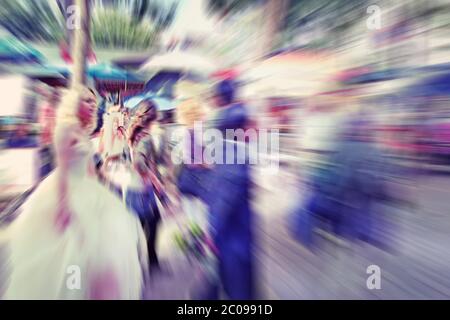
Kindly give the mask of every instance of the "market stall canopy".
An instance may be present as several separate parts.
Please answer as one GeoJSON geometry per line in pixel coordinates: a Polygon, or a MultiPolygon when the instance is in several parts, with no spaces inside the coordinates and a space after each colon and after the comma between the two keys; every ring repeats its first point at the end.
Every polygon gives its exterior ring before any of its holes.
{"type": "Polygon", "coordinates": [[[184,76],[182,72],[176,71],[160,71],[153,76],[145,85],[145,92],[152,92],[155,94],[157,93],[168,96],[173,97],[173,88],[176,83],[184,76]]]}
{"type": "MultiPolygon", "coordinates": [[[[143,79],[137,75],[131,72],[106,63],[100,63],[98,64],[92,64],[88,66],[87,71],[88,76],[94,80],[96,87],[99,92],[102,91],[115,92],[133,90],[142,90],[145,83],[143,79]]],[[[42,67],[44,75],[46,70],[48,73],[59,74],[67,78],[72,74],[71,65],[58,65],[54,66],[44,65],[42,67]]],[[[37,66],[35,70],[39,70],[37,66]]]]}
{"type": "Polygon", "coordinates": [[[325,55],[309,53],[288,53],[272,57],[250,67],[244,71],[241,80],[245,85],[243,87],[243,97],[260,96],[268,97],[273,96],[307,96],[317,94],[324,90],[331,78],[331,74],[335,74],[335,63],[333,57],[325,55]]]}
{"type": "Polygon", "coordinates": [[[138,72],[144,75],[151,76],[162,70],[169,71],[179,71],[185,73],[190,73],[204,75],[208,75],[216,70],[216,64],[206,56],[197,53],[177,50],[152,57],[141,66],[138,72]]]}
{"type": "Polygon", "coordinates": [[[99,63],[101,64],[96,64],[89,66],[88,71],[89,76],[90,76],[96,80],[111,80],[133,82],[143,82],[142,78],[129,71],[104,63],[99,63]]]}
{"type": "Polygon", "coordinates": [[[4,69],[7,72],[11,74],[17,74],[22,75],[34,80],[38,80],[47,84],[51,86],[67,86],[67,80],[64,72],[61,72],[60,68],[49,65],[34,64],[32,65],[21,65],[9,66],[4,69]]]}
{"type": "Polygon", "coordinates": [[[157,96],[156,97],[153,93],[149,92],[150,93],[147,93],[132,97],[129,98],[124,101],[124,106],[128,108],[132,109],[139,105],[140,103],[144,101],[149,100],[153,101],[156,105],[158,110],[161,111],[167,111],[175,109],[175,102],[171,99],[167,97],[157,96]]]}
{"type": "Polygon", "coordinates": [[[175,86],[181,81],[189,81],[193,82],[200,83],[208,82],[206,77],[186,72],[165,70],[161,70],[154,75],[145,85],[145,92],[151,91],[156,95],[160,95],[167,96],[173,98],[175,97],[175,86]]]}
{"type": "Polygon", "coordinates": [[[112,92],[131,91],[129,90],[135,91],[142,90],[145,84],[144,80],[131,72],[105,63],[93,65],[88,68],[88,74],[95,80],[96,87],[99,92],[105,91],[112,92]]]}
{"type": "Polygon", "coordinates": [[[128,96],[133,95],[142,91],[144,87],[144,82],[131,82],[112,80],[114,81],[104,80],[101,81],[95,81],[95,88],[102,96],[104,92],[120,92],[121,96],[128,96]]]}
{"type": "Polygon", "coordinates": [[[129,54],[129,55],[118,58],[113,59],[111,62],[116,66],[120,68],[131,69],[136,69],[149,59],[152,54],[153,53],[138,53],[136,54],[129,54]]]}

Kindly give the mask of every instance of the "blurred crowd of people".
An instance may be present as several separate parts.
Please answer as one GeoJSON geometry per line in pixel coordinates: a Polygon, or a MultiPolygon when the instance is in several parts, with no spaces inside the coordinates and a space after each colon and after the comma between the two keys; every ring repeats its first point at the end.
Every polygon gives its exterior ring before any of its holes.
{"type": "MultiPolygon", "coordinates": [[[[97,97],[93,90],[83,89],[78,92],[69,91],[59,104],[56,93],[41,111],[40,176],[42,180],[30,197],[22,206],[21,213],[7,229],[10,252],[11,271],[5,296],[9,298],[21,298],[40,297],[53,298],[76,297],[62,288],[64,281],[49,272],[60,274],[66,263],[82,261],[89,289],[78,294],[85,298],[138,298],[145,279],[154,275],[160,268],[156,244],[162,209],[167,217],[186,213],[194,217],[191,221],[199,231],[197,239],[201,245],[190,251],[198,257],[211,254],[212,259],[205,259],[203,263],[214,264],[214,272],[217,276],[204,283],[205,291],[192,293],[199,298],[218,298],[221,287],[231,299],[254,299],[251,217],[249,168],[247,164],[230,163],[207,166],[202,161],[189,164],[173,165],[171,151],[174,142],[167,131],[174,126],[174,115],[159,113],[157,104],[150,99],[142,101],[131,113],[120,106],[110,106],[103,116],[103,126],[93,134],[97,109],[97,97]],[[199,201],[200,206],[207,206],[207,223],[195,218],[199,201]],[[64,241],[71,243],[62,257],[58,257],[57,250],[62,250],[64,241]],[[131,215],[140,222],[138,228],[129,222],[131,215]],[[37,280],[24,283],[30,276],[30,272],[37,280]],[[49,250],[47,255],[39,255],[39,250],[49,250]],[[31,271],[38,267],[39,263],[39,273],[31,271]],[[139,268],[143,274],[135,274],[139,268]],[[79,242],[79,235],[85,240],[79,242]]],[[[210,98],[218,109],[213,122],[218,130],[245,128],[248,118],[244,105],[236,103],[234,82],[229,79],[218,84],[210,98]]],[[[202,98],[193,94],[181,104],[177,117],[183,125],[192,130],[193,121],[201,121],[207,115],[201,111],[202,98]]]]}
{"type": "MultiPolygon", "coordinates": [[[[285,49],[260,55],[248,44],[262,38],[240,30],[251,20],[257,36],[261,30],[251,15],[252,8],[236,15],[236,25],[225,19],[220,28],[234,32],[245,54],[230,53],[233,68],[224,71],[220,80],[216,82],[200,61],[197,72],[209,76],[193,77],[184,65],[172,80],[172,65],[162,67],[133,98],[143,98],[131,109],[121,101],[109,101],[104,93],[87,87],[71,89],[49,86],[41,96],[36,119],[22,119],[15,123],[1,123],[1,149],[36,148],[36,184],[27,192],[16,219],[6,228],[0,239],[9,249],[3,261],[8,262],[8,274],[3,280],[6,290],[0,294],[4,298],[97,299],[142,299],[152,280],[170,272],[160,258],[159,245],[163,228],[175,220],[178,228],[172,240],[189,263],[201,267],[202,279],[190,292],[191,299],[253,299],[265,296],[259,292],[261,279],[255,248],[263,246],[256,235],[258,206],[271,215],[267,229],[276,229],[281,220],[290,232],[277,235],[277,241],[287,246],[291,238],[309,253],[320,251],[324,237],[337,243],[366,244],[391,252],[395,251],[398,238],[413,242],[400,232],[401,223],[392,207],[411,212],[419,200],[407,189],[417,184],[419,174],[447,174],[450,155],[450,82],[447,52],[448,5],[441,3],[428,7],[427,3],[377,1],[375,7],[383,11],[377,28],[368,27],[367,21],[378,17],[369,15],[364,1],[310,4],[311,9],[290,1],[290,7],[284,36],[277,30],[273,12],[266,14],[261,9],[261,20],[273,26],[263,36],[274,42],[286,38],[285,49]],[[250,164],[250,153],[239,154],[238,148],[250,149],[262,141],[228,139],[228,130],[272,130],[277,134],[278,150],[257,156],[277,161],[277,166],[269,168],[262,163],[250,164]],[[220,153],[225,162],[211,163],[205,159],[211,145],[202,134],[210,128],[221,134],[220,153]],[[65,285],[69,266],[79,266],[82,276],[82,289],[73,291],[65,285]],[[157,100],[162,97],[174,104],[172,109],[161,108],[157,100]],[[167,78],[160,87],[156,87],[159,78],[167,78]],[[266,204],[264,196],[275,201],[266,204]]],[[[188,51],[204,42],[187,38],[181,48],[188,51]]],[[[412,254],[439,246],[426,239],[424,246],[412,254]]],[[[444,206],[433,193],[430,203],[444,206]]],[[[174,40],[168,47],[181,55],[174,40]]],[[[275,9],[277,1],[266,1],[275,9]]],[[[442,272],[435,278],[445,281],[442,272]]],[[[431,262],[422,269],[434,267],[431,262]]],[[[176,283],[174,289],[186,284],[176,283]]]]}
{"type": "MultiPolygon", "coordinates": [[[[40,243],[16,235],[30,232],[36,228],[31,221],[46,209],[54,212],[45,223],[55,224],[58,238],[71,227],[77,219],[101,211],[120,213],[118,207],[125,206],[139,222],[138,232],[128,229],[129,235],[118,231],[119,225],[111,226],[109,238],[117,232],[138,241],[134,268],[142,271],[142,275],[130,282],[126,271],[118,272],[116,280],[135,284],[126,295],[118,288],[113,297],[140,297],[146,277],[158,277],[162,272],[158,256],[159,230],[166,220],[181,215],[187,216],[188,225],[181,226],[176,238],[177,244],[189,259],[193,258],[206,269],[203,285],[192,292],[192,298],[213,299],[220,297],[220,288],[230,299],[251,299],[256,297],[255,279],[253,204],[252,194],[259,192],[254,167],[248,161],[208,164],[203,160],[204,141],[198,139],[196,123],[203,123],[205,128],[215,128],[226,137],[226,130],[276,128],[280,135],[280,168],[299,181],[298,193],[303,193],[292,211],[291,235],[310,250],[316,250],[318,229],[347,241],[363,241],[384,249],[393,249],[396,223],[382,212],[380,203],[394,204],[406,196],[393,187],[392,181],[415,172],[420,165],[404,166],[400,160],[409,159],[422,160],[436,153],[423,154],[421,147],[431,147],[430,121],[425,110],[418,108],[394,117],[400,110],[387,110],[381,102],[361,96],[314,97],[279,106],[268,100],[268,105],[258,110],[240,98],[235,80],[222,80],[207,92],[189,86],[176,108],[160,112],[157,102],[149,98],[144,99],[133,109],[103,101],[105,107],[98,112],[98,93],[91,89],[83,89],[81,107],[72,117],[77,118],[76,125],[82,128],[82,133],[71,126],[58,130],[67,118],[67,100],[62,100],[63,90],[54,89],[40,108],[39,117],[38,188],[24,205],[24,211],[12,226],[13,259],[13,279],[7,297],[31,297],[39,291],[39,283],[27,284],[17,280],[26,271],[22,266],[29,258],[21,250],[28,253],[40,243]],[[97,182],[94,187],[82,179],[56,178],[63,169],[70,178],[72,173],[89,176],[97,182]],[[181,144],[190,158],[188,162],[174,163],[174,154],[181,144]],[[411,124],[405,114],[428,120],[411,124]],[[186,135],[180,139],[174,132],[181,127],[186,135]],[[35,208],[30,204],[37,201],[43,202],[35,208]],[[74,137],[60,132],[77,132],[74,137]],[[86,202],[80,206],[72,203],[77,201],[86,202]],[[393,118],[389,123],[384,113],[393,118]]],[[[224,156],[238,157],[236,141],[224,140],[223,149],[224,156]]],[[[102,251],[113,240],[105,239],[78,246],[78,251],[89,245],[102,251]]],[[[100,278],[95,297],[102,298],[103,285],[109,289],[111,278],[104,280],[100,278]]],[[[62,289],[55,284],[54,290],[46,292],[52,297],[65,297],[62,289]]],[[[19,143],[22,135],[20,130],[10,143],[19,143]]],[[[125,268],[113,258],[110,263],[116,268],[125,268]]],[[[93,226],[76,232],[95,232],[93,226]]],[[[428,103],[440,103],[436,99],[428,97],[428,103]]],[[[43,269],[42,280],[49,276],[43,269]]]]}

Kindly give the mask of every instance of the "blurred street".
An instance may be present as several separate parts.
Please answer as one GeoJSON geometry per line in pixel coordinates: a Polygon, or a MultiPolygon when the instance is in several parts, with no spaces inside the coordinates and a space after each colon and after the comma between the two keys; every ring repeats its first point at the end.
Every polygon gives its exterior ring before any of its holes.
{"type": "Polygon", "coordinates": [[[450,2],[446,0],[334,0],[154,0],[53,0],[5,2],[0,5],[0,299],[193,299],[208,300],[301,299],[450,299],[450,2]]]}
{"type": "MultiPolygon", "coordinates": [[[[271,189],[261,190],[255,200],[257,216],[255,229],[258,245],[255,251],[258,262],[258,285],[261,299],[450,299],[450,252],[447,247],[450,240],[450,216],[447,211],[450,194],[450,176],[439,174],[429,174],[409,177],[414,180],[402,185],[397,184],[407,195],[407,201],[398,206],[391,206],[382,213],[392,216],[396,222],[391,249],[387,251],[365,243],[348,243],[328,234],[319,235],[321,249],[313,253],[294,240],[290,226],[291,219],[289,215],[297,202],[301,200],[307,190],[298,188],[290,175],[282,171],[277,175],[265,175],[266,185],[272,185],[271,189]],[[366,286],[367,277],[366,268],[374,264],[381,268],[381,290],[369,290],[366,286]]],[[[148,285],[146,299],[186,299],[189,295],[189,290],[199,284],[194,277],[195,271],[174,246],[171,235],[177,225],[168,223],[164,226],[160,241],[161,258],[165,263],[168,271],[148,285]]]]}
{"type": "MultiPolygon", "coordinates": [[[[362,242],[353,243],[347,242],[327,233],[318,234],[320,249],[312,253],[293,238],[291,226],[291,213],[297,203],[303,199],[308,190],[284,168],[277,173],[258,171],[259,177],[254,177],[259,183],[253,203],[255,208],[255,232],[257,245],[255,252],[258,262],[257,279],[260,297],[266,299],[444,299],[450,298],[450,252],[446,246],[450,241],[450,217],[448,210],[450,195],[450,175],[443,173],[423,173],[410,176],[396,182],[395,187],[401,189],[406,198],[401,204],[384,207],[383,214],[391,216],[395,222],[390,250],[384,250],[362,242]],[[366,268],[373,264],[379,265],[382,274],[381,290],[369,290],[366,286],[366,268]]],[[[162,269],[147,285],[145,299],[188,299],[192,289],[201,286],[201,278],[195,264],[191,264],[175,245],[173,235],[186,218],[182,214],[175,219],[171,218],[164,220],[158,242],[162,269]]]]}
{"type": "Polygon", "coordinates": [[[450,272],[448,268],[450,261],[450,254],[446,247],[450,237],[447,231],[450,225],[450,218],[442,204],[446,202],[450,194],[450,177],[423,176],[415,179],[414,187],[408,195],[413,203],[413,207],[390,208],[384,213],[394,216],[397,223],[392,252],[387,252],[363,243],[350,243],[346,245],[325,239],[321,242],[323,249],[316,254],[311,254],[289,236],[289,220],[282,216],[266,217],[263,238],[262,257],[269,295],[274,298],[283,299],[423,299],[427,298],[444,299],[450,298],[450,272]],[[366,268],[374,263],[381,268],[381,290],[369,290],[366,286],[366,268]]]}

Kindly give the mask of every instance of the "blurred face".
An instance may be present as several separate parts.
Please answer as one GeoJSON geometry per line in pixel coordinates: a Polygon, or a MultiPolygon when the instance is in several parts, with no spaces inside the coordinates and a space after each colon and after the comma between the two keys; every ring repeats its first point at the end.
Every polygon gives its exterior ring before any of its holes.
{"type": "Polygon", "coordinates": [[[95,116],[96,110],[96,99],[95,95],[91,92],[87,90],[85,94],[82,97],[78,111],[78,116],[83,126],[86,126],[91,124],[95,116]]]}
{"type": "Polygon", "coordinates": [[[156,118],[156,109],[147,110],[145,102],[137,107],[138,108],[132,120],[133,126],[134,127],[142,126],[143,128],[145,125],[146,119],[150,117],[151,118],[156,118]]]}

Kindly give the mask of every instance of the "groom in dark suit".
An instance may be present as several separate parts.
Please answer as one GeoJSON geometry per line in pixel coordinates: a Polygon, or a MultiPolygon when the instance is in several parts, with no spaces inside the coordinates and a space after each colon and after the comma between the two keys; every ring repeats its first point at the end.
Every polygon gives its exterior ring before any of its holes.
{"type": "MultiPolygon", "coordinates": [[[[214,164],[211,174],[211,193],[209,197],[211,234],[218,253],[218,268],[220,283],[209,292],[209,299],[218,299],[218,287],[221,286],[229,299],[254,299],[253,265],[252,248],[253,237],[252,232],[252,213],[250,207],[250,181],[248,161],[237,161],[238,153],[236,140],[226,139],[226,130],[245,129],[248,122],[247,111],[243,105],[235,102],[235,84],[230,80],[224,80],[216,86],[214,101],[219,110],[215,127],[222,132],[224,138],[223,145],[223,154],[224,162],[227,158],[227,152],[235,151],[232,163],[221,163],[214,164]]],[[[245,146],[245,141],[240,144],[245,146]]]]}

